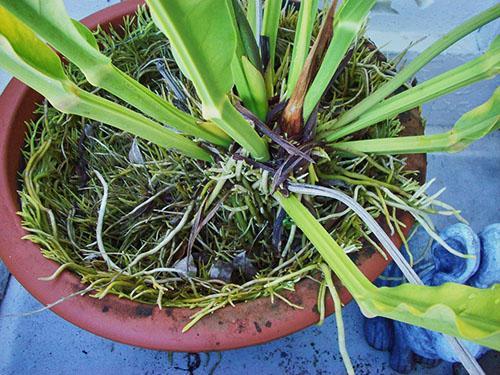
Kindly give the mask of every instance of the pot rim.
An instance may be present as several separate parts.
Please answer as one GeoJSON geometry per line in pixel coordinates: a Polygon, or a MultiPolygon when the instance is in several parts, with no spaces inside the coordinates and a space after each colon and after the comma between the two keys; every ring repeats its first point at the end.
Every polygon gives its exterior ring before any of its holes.
{"type": "MultiPolygon", "coordinates": [[[[286,291],[281,294],[294,303],[303,306],[301,310],[292,308],[280,299],[271,304],[269,297],[265,297],[223,308],[204,318],[186,333],[181,332],[196,310],[184,308],[162,308],[122,299],[111,294],[99,300],[88,295],[76,296],[56,305],[50,309],[61,317],[79,327],[95,334],[118,342],[150,349],[171,351],[194,352],[228,350],[260,344],[286,336],[318,322],[319,316],[316,305],[318,284],[310,279],[305,279],[297,284],[295,292],[286,291]]],[[[32,118],[36,104],[43,100],[41,96],[16,79],[12,79],[0,98],[0,221],[0,256],[14,277],[44,306],[86,288],[72,272],[65,271],[54,281],[42,281],[38,279],[53,274],[60,265],[42,256],[39,246],[21,238],[28,234],[22,227],[18,214],[17,175],[19,168],[20,153],[26,130],[24,122],[32,118]]],[[[140,0],[131,0],[111,6],[84,18],[82,22],[90,28],[111,24],[115,26],[120,25],[124,16],[134,13],[139,5],[144,3],[140,0]]],[[[382,273],[388,263],[377,251],[361,260],[359,268],[372,281],[382,273]]],[[[404,230],[406,236],[414,221],[408,213],[399,216],[406,226],[404,230]]],[[[345,288],[341,288],[340,296],[344,305],[352,298],[345,288]]],[[[329,297],[326,303],[326,311],[329,316],[333,311],[333,303],[329,297]]],[[[390,237],[398,248],[402,245],[399,236],[390,237]]],[[[421,170],[425,176],[425,162],[421,170]]]]}

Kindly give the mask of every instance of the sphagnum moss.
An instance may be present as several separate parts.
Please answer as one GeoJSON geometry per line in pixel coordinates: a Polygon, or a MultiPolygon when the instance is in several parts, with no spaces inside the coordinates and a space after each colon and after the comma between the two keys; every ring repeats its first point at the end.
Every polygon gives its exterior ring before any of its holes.
{"type": "MultiPolygon", "coordinates": [[[[271,195],[273,173],[250,163],[220,153],[216,164],[210,165],[184,157],[96,122],[75,116],[63,114],[45,104],[38,109],[40,119],[29,124],[24,156],[28,163],[22,175],[23,186],[21,193],[23,226],[29,231],[28,239],[39,244],[45,256],[61,264],[58,273],[66,269],[76,272],[85,284],[89,284],[98,298],[111,294],[162,307],[201,307],[186,330],[204,316],[226,305],[266,296],[283,299],[279,292],[292,287],[305,276],[311,278],[321,270],[321,258],[289,218],[281,213],[282,226],[275,226],[279,206],[271,195]]],[[[415,172],[404,170],[404,160],[390,156],[350,156],[334,153],[317,143],[312,153],[316,163],[298,171],[291,179],[297,182],[327,181],[356,199],[376,218],[382,217],[392,231],[400,233],[402,224],[396,217],[396,209],[404,206],[426,224],[426,214],[442,211],[446,214],[457,214],[454,210],[425,195],[426,186],[420,187],[415,172]]],[[[179,72],[166,39],[158,30],[145,10],[141,9],[135,17],[125,19],[123,29],[96,33],[102,51],[111,56],[115,65],[143,83],[178,107],[200,117],[200,104],[193,87],[179,72]]],[[[318,126],[351,107],[391,77],[395,68],[393,63],[380,58],[379,52],[363,38],[355,44],[352,60],[319,104],[318,126]]],[[[377,248],[358,216],[338,203],[327,199],[304,197],[304,202],[347,252],[360,251],[370,245],[377,248]]],[[[289,70],[289,48],[293,41],[296,12],[290,9],[282,20],[277,46],[278,78],[289,70]]],[[[361,136],[365,138],[396,136],[402,129],[398,120],[374,126],[361,136]]],[[[81,73],[71,64],[65,68],[79,86],[91,89],[81,73]]],[[[117,102],[121,101],[101,90],[93,89],[96,93],[117,102]]],[[[282,80],[276,79],[275,93],[283,93],[282,80]]],[[[325,281],[320,281],[320,298],[325,292],[325,281]]]]}

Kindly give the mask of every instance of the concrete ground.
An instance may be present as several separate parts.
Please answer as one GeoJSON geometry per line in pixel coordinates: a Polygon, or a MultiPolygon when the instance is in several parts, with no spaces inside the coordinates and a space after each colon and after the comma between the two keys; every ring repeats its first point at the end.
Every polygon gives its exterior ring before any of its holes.
{"type": "MultiPolygon", "coordinates": [[[[335,322],[330,317],[322,327],[312,327],[280,340],[256,347],[225,352],[208,354],[166,353],[122,345],[93,335],[66,322],[48,310],[26,316],[21,314],[39,309],[41,305],[29,295],[12,276],[8,282],[7,274],[0,261],[0,374],[44,374],[78,372],[84,374],[105,374],[119,371],[124,374],[182,374],[186,373],[205,374],[252,374],[258,372],[262,374],[336,374],[345,373],[337,347],[335,322]]],[[[446,185],[442,199],[460,209],[473,228],[478,231],[488,224],[500,221],[499,207],[500,195],[500,134],[496,132],[459,154],[450,155],[442,154],[429,155],[428,179],[436,177],[434,191],[446,185]]],[[[471,1],[465,0],[437,0],[427,9],[419,9],[411,0],[394,0],[393,7],[399,14],[373,14],[367,32],[390,56],[404,48],[410,41],[428,37],[409,51],[409,59],[431,42],[471,15],[497,3],[496,0],[471,1]]],[[[427,123],[427,134],[448,130],[461,114],[485,101],[499,84],[499,78],[471,86],[423,107],[427,123]]],[[[358,374],[393,374],[388,364],[388,354],[375,351],[367,346],[362,335],[362,317],[356,305],[352,302],[343,310],[347,335],[347,346],[358,374]]],[[[484,51],[500,29],[497,21],[472,35],[429,64],[417,77],[421,81],[469,60],[484,51]]],[[[74,18],[79,18],[118,1],[92,0],[64,0],[74,18]]],[[[416,367],[414,374],[452,374],[452,365],[445,363],[432,370],[416,367]]],[[[452,217],[436,217],[434,223],[440,228],[455,222],[452,217]]],[[[0,70],[0,93],[10,77],[0,70]]],[[[498,355],[490,355],[490,369],[498,364],[498,355]]]]}

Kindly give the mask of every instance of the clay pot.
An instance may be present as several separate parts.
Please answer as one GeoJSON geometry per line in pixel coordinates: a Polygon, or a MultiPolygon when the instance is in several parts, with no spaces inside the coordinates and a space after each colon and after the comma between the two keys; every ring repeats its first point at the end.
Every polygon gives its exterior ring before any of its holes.
{"type": "MultiPolygon", "coordinates": [[[[317,297],[317,283],[306,279],[298,284],[295,292],[286,292],[282,294],[294,303],[303,306],[302,310],[292,308],[277,299],[273,305],[268,298],[262,298],[222,309],[203,319],[185,334],[180,332],[195,311],[184,308],[166,308],[161,310],[156,306],[134,302],[109,295],[100,300],[86,296],[77,296],[55,306],[51,309],[63,318],[85,330],[115,341],[151,349],[193,352],[232,349],[264,343],[290,334],[316,323],[319,317],[316,307],[317,297]]],[[[21,151],[26,131],[25,122],[34,118],[33,111],[42,100],[41,96],[14,78],[9,84],[0,99],[0,256],[12,274],[37,300],[46,305],[85,288],[72,272],[64,272],[54,281],[39,281],[40,277],[51,275],[60,265],[43,257],[38,246],[21,238],[26,234],[16,213],[19,209],[17,192],[18,171],[20,167],[21,151]]],[[[123,16],[134,13],[141,1],[133,0],[114,5],[82,20],[89,28],[95,28],[98,24],[119,26],[123,16]]],[[[374,280],[385,268],[388,263],[377,252],[357,257],[358,266],[370,280],[374,280]]],[[[418,111],[410,111],[402,119],[410,134],[421,133],[423,129],[418,111]]],[[[410,168],[421,170],[421,176],[425,176],[425,157],[419,156],[409,158],[410,168]]],[[[344,303],[349,302],[352,296],[343,288],[340,296],[344,303]]],[[[407,229],[411,228],[412,220],[408,214],[399,216],[407,225],[407,229]]],[[[398,248],[402,244],[399,236],[393,236],[392,240],[398,248]]],[[[331,300],[327,304],[328,315],[334,311],[331,300]]]]}

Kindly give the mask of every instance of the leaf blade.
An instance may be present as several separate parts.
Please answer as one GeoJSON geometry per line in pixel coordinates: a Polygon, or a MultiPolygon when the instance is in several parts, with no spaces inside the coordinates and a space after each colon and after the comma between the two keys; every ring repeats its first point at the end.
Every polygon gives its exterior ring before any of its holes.
{"type": "Polygon", "coordinates": [[[300,6],[297,27],[295,34],[289,73],[288,77],[287,92],[287,97],[289,98],[294,89],[300,74],[302,68],[306,60],[309,50],[313,28],[318,12],[318,0],[302,0],[300,6]]]}
{"type": "Polygon", "coordinates": [[[500,316],[491,317],[490,311],[493,305],[500,301],[500,284],[488,289],[479,289],[459,284],[450,283],[437,287],[433,287],[404,284],[397,287],[384,287],[378,288],[371,284],[319,222],[315,219],[306,207],[293,195],[286,197],[278,192],[273,195],[283,208],[312,243],[330,267],[356,300],[364,314],[371,317],[382,316],[436,331],[470,340],[497,350],[500,348],[500,316]]]}
{"type": "Polygon", "coordinates": [[[265,0],[263,15],[262,30],[262,35],[268,39],[269,43],[269,60],[266,67],[264,66],[266,84],[268,89],[268,96],[273,97],[274,66],[276,51],[276,45],[280,19],[282,2],[281,0],[265,0]]]}
{"type": "Polygon", "coordinates": [[[262,63],[255,37],[242,9],[237,0],[232,0],[232,4],[234,11],[237,33],[238,35],[236,52],[232,62],[232,69],[234,82],[238,91],[239,96],[247,108],[257,115],[261,120],[265,120],[268,108],[268,104],[266,88],[264,79],[262,75],[262,63]]]}
{"type": "Polygon", "coordinates": [[[481,105],[468,112],[461,117],[450,131],[439,134],[416,136],[341,142],[334,144],[335,148],[346,151],[381,154],[407,154],[437,152],[457,152],[463,150],[469,145],[494,131],[499,129],[500,109],[500,88],[497,88],[491,98],[481,105]]]}
{"type": "Polygon", "coordinates": [[[81,69],[88,81],[96,87],[100,87],[122,99],[157,120],[188,134],[207,140],[215,144],[227,147],[231,141],[226,135],[222,136],[203,127],[198,126],[197,119],[181,111],[112,65],[111,60],[96,48],[97,43],[92,33],[82,24],[70,18],[66,11],[62,0],[18,0],[14,1],[0,0],[0,5],[9,11],[81,69]]]}
{"type": "Polygon", "coordinates": [[[203,115],[217,124],[232,138],[250,152],[256,159],[263,160],[269,158],[267,145],[250,125],[232,106],[227,95],[233,85],[231,66],[237,46],[237,37],[234,20],[228,0],[147,0],[155,23],[169,39],[172,46],[176,50],[178,61],[191,79],[202,102],[203,115]],[[213,15],[207,18],[207,14],[213,15]]]}
{"type": "Polygon", "coordinates": [[[330,142],[365,128],[383,120],[389,119],[398,114],[441,96],[473,83],[496,76],[500,70],[500,36],[492,44],[491,48],[484,54],[458,67],[441,74],[403,92],[387,99],[380,103],[364,114],[360,118],[346,126],[326,132],[320,136],[330,142]]]}
{"type": "Polygon", "coordinates": [[[351,0],[345,0],[342,4],[335,19],[334,25],[333,38],[328,48],[320,68],[316,76],[307,93],[305,100],[303,118],[308,119],[322,96],[330,81],[340,64],[367,17],[369,12],[376,2],[376,0],[367,0],[363,1],[351,0]]]}
{"type": "Polygon", "coordinates": [[[245,85],[241,84],[237,85],[240,96],[247,107],[254,113],[255,113],[260,120],[265,121],[268,110],[268,106],[267,93],[264,79],[260,71],[243,55],[241,58],[241,65],[245,81],[245,85]],[[245,88],[242,92],[241,88],[245,88]]]}
{"type": "Polygon", "coordinates": [[[75,114],[97,120],[142,137],[162,146],[175,149],[189,156],[204,160],[211,161],[211,155],[187,138],[168,129],[139,114],[112,102],[81,90],[67,78],[62,68],[61,62],[57,54],[35,36],[33,32],[4,8],[0,7],[0,21],[9,21],[0,23],[0,66],[13,75],[45,96],[54,107],[65,113],[75,114]],[[35,55],[42,57],[41,59],[32,58],[35,55]]]}
{"type": "Polygon", "coordinates": [[[464,37],[480,27],[500,17],[500,4],[497,4],[461,24],[427,48],[421,53],[392,79],[380,87],[373,93],[341,116],[334,124],[338,127],[343,126],[358,118],[364,113],[387,97],[415,75],[420,70],[443,51],[464,37]]]}

